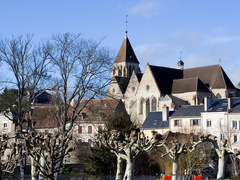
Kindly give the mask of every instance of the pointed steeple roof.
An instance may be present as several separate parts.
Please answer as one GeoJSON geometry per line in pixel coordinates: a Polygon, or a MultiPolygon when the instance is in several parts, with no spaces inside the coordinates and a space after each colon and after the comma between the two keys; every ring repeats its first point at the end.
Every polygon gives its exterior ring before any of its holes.
{"type": "Polygon", "coordinates": [[[129,40],[127,36],[127,33],[123,42],[116,58],[114,63],[124,62],[137,63],[139,64],[139,62],[134,52],[129,40]]]}

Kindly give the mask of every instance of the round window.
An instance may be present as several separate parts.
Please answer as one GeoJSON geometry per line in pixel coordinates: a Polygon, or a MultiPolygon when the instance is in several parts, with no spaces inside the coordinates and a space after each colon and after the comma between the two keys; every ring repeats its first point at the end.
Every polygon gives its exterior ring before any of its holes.
{"type": "Polygon", "coordinates": [[[134,92],[135,91],[135,87],[132,87],[132,91],[134,92]]]}
{"type": "Polygon", "coordinates": [[[150,86],[148,84],[146,87],[146,90],[150,90],[150,86]]]}

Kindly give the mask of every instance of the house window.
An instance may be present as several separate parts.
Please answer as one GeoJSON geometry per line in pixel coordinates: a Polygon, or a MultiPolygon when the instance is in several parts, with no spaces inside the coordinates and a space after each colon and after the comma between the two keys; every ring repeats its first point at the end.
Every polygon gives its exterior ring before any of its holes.
{"type": "Polygon", "coordinates": [[[92,140],[90,139],[88,139],[88,142],[91,147],[92,144],[92,140]]]}
{"type": "Polygon", "coordinates": [[[233,129],[237,129],[237,121],[233,120],[235,121],[232,121],[232,127],[233,129]]]}
{"type": "Polygon", "coordinates": [[[78,143],[79,141],[81,144],[82,140],[83,139],[78,139],[78,143]]]}
{"type": "Polygon", "coordinates": [[[98,130],[100,133],[103,129],[103,127],[101,126],[100,127],[99,125],[98,130]]]}
{"type": "Polygon", "coordinates": [[[233,135],[233,143],[237,143],[238,141],[238,135],[233,135]]]}
{"type": "Polygon", "coordinates": [[[97,117],[97,121],[101,121],[102,119],[102,118],[99,114],[97,117]]]}
{"type": "Polygon", "coordinates": [[[238,148],[234,148],[236,147],[232,148],[234,153],[236,153],[238,150],[238,148]]]}
{"type": "Polygon", "coordinates": [[[70,164],[71,162],[71,160],[70,155],[66,155],[64,158],[64,163],[66,164],[70,164]]]}
{"type": "Polygon", "coordinates": [[[82,134],[82,126],[78,126],[78,134],[82,134]]]}
{"type": "Polygon", "coordinates": [[[220,125],[223,126],[224,126],[224,119],[222,117],[220,120],[220,125]]]}
{"type": "Polygon", "coordinates": [[[4,122],[3,124],[3,128],[7,128],[7,122],[4,122]]]}
{"type": "Polygon", "coordinates": [[[144,99],[141,99],[140,104],[140,114],[143,114],[143,109],[144,99]]]}
{"type": "Polygon", "coordinates": [[[83,115],[80,115],[79,118],[80,121],[84,120],[83,119],[83,115]]]}
{"type": "Polygon", "coordinates": [[[207,127],[211,127],[211,120],[207,120],[207,127]]]}
{"type": "Polygon", "coordinates": [[[156,111],[156,105],[157,101],[155,97],[153,97],[152,100],[152,111],[156,111]]]}
{"type": "Polygon", "coordinates": [[[190,125],[193,126],[200,126],[201,124],[201,120],[199,119],[191,119],[190,121],[190,125]]]}
{"type": "Polygon", "coordinates": [[[220,133],[220,140],[223,140],[224,138],[224,134],[222,133],[220,133]]]}
{"type": "Polygon", "coordinates": [[[174,120],[174,126],[182,126],[182,120],[174,120]]]}
{"type": "Polygon", "coordinates": [[[88,126],[88,134],[92,134],[92,126],[88,126]]]}

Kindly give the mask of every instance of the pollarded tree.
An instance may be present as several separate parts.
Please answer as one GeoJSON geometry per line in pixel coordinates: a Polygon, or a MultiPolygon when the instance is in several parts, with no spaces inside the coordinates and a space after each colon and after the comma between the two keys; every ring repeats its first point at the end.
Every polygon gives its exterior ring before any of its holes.
{"type": "Polygon", "coordinates": [[[22,148],[21,142],[16,143],[10,140],[12,138],[7,135],[1,135],[0,138],[0,157],[1,155],[0,164],[0,179],[3,179],[6,174],[13,174],[18,162],[19,158],[19,157],[23,157],[22,154],[23,153],[22,148]]]}
{"type": "Polygon", "coordinates": [[[111,150],[117,157],[118,162],[116,179],[122,179],[122,169],[121,169],[123,161],[124,159],[126,162],[126,168],[124,176],[124,179],[128,179],[129,180],[133,179],[134,175],[134,168],[135,162],[137,158],[142,152],[146,152],[150,151],[153,147],[155,143],[156,143],[162,139],[161,135],[154,132],[153,133],[153,137],[150,139],[144,135],[144,133],[134,130],[129,134],[122,135],[115,130],[112,130],[110,134],[105,133],[100,135],[98,135],[98,141],[103,147],[111,149],[111,150]]]}
{"type": "Polygon", "coordinates": [[[31,157],[33,163],[32,166],[32,171],[32,179],[37,179],[37,174],[38,176],[40,172],[40,176],[44,177],[44,179],[53,180],[56,172],[57,173],[63,169],[62,163],[61,163],[66,155],[74,149],[73,146],[69,146],[69,141],[71,141],[72,137],[71,135],[60,136],[57,134],[45,134],[39,133],[35,131],[31,131],[29,134],[25,134],[23,137],[25,141],[25,145],[27,150],[26,154],[31,157]]]}
{"type": "Polygon", "coordinates": [[[235,154],[236,156],[240,154],[240,151],[235,152],[229,148],[228,147],[228,141],[225,139],[222,140],[222,146],[219,146],[218,141],[217,143],[217,138],[210,135],[205,135],[207,136],[201,135],[198,141],[193,141],[193,148],[197,147],[198,144],[205,142],[211,142],[213,145],[218,157],[218,167],[217,180],[224,180],[225,178],[225,174],[227,158],[230,154],[235,154]]]}
{"type": "Polygon", "coordinates": [[[187,144],[183,143],[180,142],[176,140],[171,142],[172,146],[171,147],[166,143],[168,142],[164,141],[157,146],[163,146],[165,148],[166,152],[166,153],[161,156],[163,157],[168,155],[171,158],[173,162],[172,163],[172,178],[173,180],[177,180],[178,178],[178,162],[179,158],[182,154],[187,153],[187,150],[186,145],[187,144]]]}
{"type": "MultiPolygon", "coordinates": [[[[11,86],[10,87],[16,88],[17,92],[16,104],[14,104],[13,112],[14,112],[16,118],[14,119],[6,115],[8,119],[14,122],[17,130],[16,138],[20,139],[19,135],[28,131],[31,127],[31,119],[32,103],[34,98],[36,94],[34,93],[37,89],[40,81],[46,76],[46,69],[48,62],[48,53],[45,48],[41,45],[39,47],[33,46],[32,40],[32,36],[28,34],[25,36],[14,37],[10,39],[0,39],[0,61],[10,69],[10,72],[5,74],[7,75],[3,78],[1,82],[11,86]]],[[[24,166],[23,157],[20,157],[19,161],[20,167],[21,179],[24,180],[25,179],[24,172],[24,166]]]]}

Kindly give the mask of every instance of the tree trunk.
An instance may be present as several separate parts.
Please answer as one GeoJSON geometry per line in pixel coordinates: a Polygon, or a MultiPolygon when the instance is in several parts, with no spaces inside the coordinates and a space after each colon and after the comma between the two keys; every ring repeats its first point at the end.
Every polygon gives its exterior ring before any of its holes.
{"type": "Polygon", "coordinates": [[[170,179],[174,180],[177,180],[178,178],[178,157],[174,157],[173,159],[172,170],[172,178],[170,179]]]}
{"type": "MultiPolygon", "coordinates": [[[[40,163],[43,168],[45,165],[44,159],[41,157],[40,159],[40,163]]],[[[39,174],[39,180],[43,180],[44,179],[41,172],[39,174]]]]}
{"type": "Polygon", "coordinates": [[[221,155],[223,156],[219,156],[218,161],[218,167],[217,180],[224,180],[225,176],[225,170],[227,158],[227,156],[221,155]]]}
{"type": "Polygon", "coordinates": [[[34,160],[31,156],[31,180],[37,180],[37,177],[35,176],[36,174],[35,175],[36,171],[36,167],[33,165],[34,161],[34,160]]]}
{"type": "Polygon", "coordinates": [[[122,169],[123,167],[123,159],[121,157],[117,156],[117,169],[116,176],[116,180],[122,180],[123,173],[122,169]]]}
{"type": "Polygon", "coordinates": [[[21,180],[25,180],[25,176],[24,169],[25,169],[23,159],[20,159],[20,163],[19,161],[20,165],[19,163],[20,168],[20,172],[21,180]]]}
{"type": "Polygon", "coordinates": [[[124,177],[124,180],[132,180],[134,177],[134,172],[135,160],[128,160],[127,162],[126,169],[124,177]]]}

